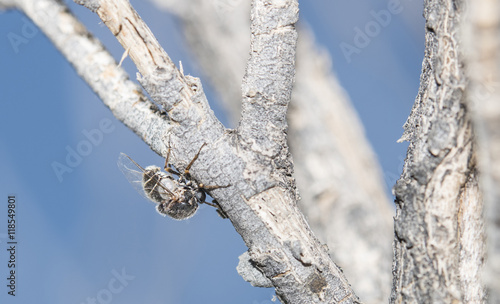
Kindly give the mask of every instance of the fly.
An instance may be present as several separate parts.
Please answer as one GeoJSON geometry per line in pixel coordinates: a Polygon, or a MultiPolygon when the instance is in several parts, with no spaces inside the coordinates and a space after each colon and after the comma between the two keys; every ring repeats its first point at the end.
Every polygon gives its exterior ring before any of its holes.
{"type": "Polygon", "coordinates": [[[118,166],[127,179],[141,195],[157,204],[155,209],[163,216],[167,215],[172,218],[178,220],[188,219],[196,213],[199,205],[204,203],[216,208],[219,215],[224,218],[228,217],[222,210],[216,201],[210,203],[205,201],[206,197],[206,191],[230,186],[209,186],[197,183],[193,180],[189,172],[191,167],[198,157],[202,149],[206,144],[204,143],[183,172],[175,169],[169,164],[170,148],[169,147],[163,171],[157,166],[152,165],[145,168],[142,167],[126,154],[120,153],[118,161],[118,166]],[[178,177],[176,180],[173,175],[178,177]]]}

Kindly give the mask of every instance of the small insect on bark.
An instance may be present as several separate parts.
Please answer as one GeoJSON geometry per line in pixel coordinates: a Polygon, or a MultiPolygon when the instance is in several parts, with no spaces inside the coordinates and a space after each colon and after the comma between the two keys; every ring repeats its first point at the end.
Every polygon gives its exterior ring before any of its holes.
{"type": "Polygon", "coordinates": [[[227,216],[215,200],[211,203],[205,201],[206,197],[206,191],[221,188],[229,187],[231,185],[223,186],[209,186],[200,184],[193,180],[189,172],[191,167],[198,157],[202,149],[207,144],[204,143],[188,165],[184,171],[175,170],[169,162],[170,148],[169,146],[163,172],[159,167],[154,165],[143,168],[127,155],[121,152],[118,161],[118,166],[127,179],[142,196],[157,204],[156,209],[163,216],[167,215],[172,218],[178,220],[183,220],[192,217],[197,211],[199,204],[205,203],[216,208],[219,215],[223,218],[227,218],[227,216]],[[178,177],[176,180],[173,175],[178,177]]]}

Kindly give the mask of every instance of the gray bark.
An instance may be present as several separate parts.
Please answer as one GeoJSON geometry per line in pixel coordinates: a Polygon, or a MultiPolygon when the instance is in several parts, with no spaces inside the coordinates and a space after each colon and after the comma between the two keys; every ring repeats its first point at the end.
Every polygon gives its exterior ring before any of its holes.
{"type": "Polygon", "coordinates": [[[409,118],[405,125],[405,131],[401,140],[408,140],[410,144],[403,172],[394,189],[396,198],[397,212],[395,220],[395,233],[394,282],[391,299],[391,303],[481,303],[486,300],[480,277],[484,256],[484,236],[482,222],[482,201],[478,185],[473,134],[465,100],[466,79],[464,75],[463,64],[459,51],[462,45],[459,36],[463,7],[460,1],[443,0],[425,1],[424,16],[426,20],[426,46],[419,92],[409,118]]]}
{"type": "MultiPolygon", "coordinates": [[[[331,256],[340,265],[359,296],[367,303],[386,303],[389,294],[391,245],[392,235],[391,219],[393,210],[385,194],[378,163],[366,138],[361,124],[331,69],[331,61],[327,54],[315,44],[313,35],[304,24],[298,30],[296,76],[288,115],[289,129],[288,140],[295,164],[295,174],[301,197],[299,204],[313,230],[329,247],[331,256]]],[[[154,0],[159,6],[175,14],[183,25],[185,36],[205,73],[215,87],[229,113],[233,113],[235,121],[239,115],[240,80],[244,72],[244,64],[250,37],[248,13],[250,0],[226,0],[214,1],[192,0],[187,1],[169,0],[154,0]]]]}
{"type": "Polygon", "coordinates": [[[151,140],[155,138],[161,138],[165,128],[169,128],[170,123],[155,105],[146,98],[139,86],[129,80],[127,73],[117,65],[114,59],[105,49],[102,44],[87,31],[84,25],[79,22],[71,14],[66,6],[57,1],[44,0],[36,1],[16,1],[16,6],[34,22],[54,44],[57,48],[73,66],[78,74],[86,81],[101,99],[106,106],[111,109],[116,118],[121,121],[149,144],[153,150],[159,153],[165,148],[161,142],[151,140]]]}
{"type": "Polygon", "coordinates": [[[190,47],[190,51],[194,54],[205,76],[211,83],[217,92],[220,100],[228,114],[228,119],[231,125],[236,125],[241,115],[241,85],[249,53],[250,41],[250,0],[218,0],[214,1],[192,0],[150,0],[160,8],[174,14],[179,20],[184,32],[184,36],[190,47]]]}
{"type": "Polygon", "coordinates": [[[500,0],[477,0],[475,1],[467,1],[468,13],[463,28],[463,37],[466,46],[464,50],[467,68],[466,73],[470,80],[467,95],[468,106],[472,111],[472,117],[477,136],[476,140],[479,148],[478,155],[482,186],[485,192],[485,215],[487,230],[487,262],[484,268],[484,279],[488,289],[489,303],[500,303],[500,167],[500,40],[500,0]]]}
{"type": "Polygon", "coordinates": [[[141,73],[139,80],[149,94],[169,115],[166,115],[140,94],[136,87],[129,84],[122,70],[116,66],[100,44],[73,17],[60,2],[47,0],[27,1],[18,1],[18,6],[37,24],[72,63],[79,73],[100,96],[118,118],[142,137],[151,148],[161,155],[166,156],[165,138],[169,136],[172,146],[171,162],[178,168],[183,168],[203,143],[209,143],[191,169],[192,176],[199,182],[212,185],[231,185],[230,187],[211,191],[211,195],[216,198],[249,248],[249,255],[254,264],[273,284],[280,299],[285,303],[317,303],[357,302],[357,299],[339,268],[333,263],[325,249],[312,233],[296,205],[295,189],[290,174],[292,169],[286,142],[286,110],[290,95],[294,69],[295,32],[294,27],[298,10],[296,1],[255,1],[253,10],[254,56],[249,62],[247,69],[244,112],[238,131],[226,130],[210,110],[200,82],[196,78],[183,75],[173,64],[142,20],[126,1],[78,1],[97,13],[127,51],[141,73]],[[118,80],[128,85],[124,88],[128,98],[121,99],[121,87],[112,86],[118,80]],[[274,38],[273,48],[263,47],[261,43],[274,38]],[[274,80],[268,76],[260,74],[262,68],[278,79],[274,80]],[[258,115],[268,109],[267,121],[258,115]],[[273,137],[275,141],[270,141],[261,134],[273,137]],[[259,123],[249,121],[259,117],[259,123]],[[50,13],[53,18],[43,18],[50,13]],[[271,66],[261,66],[265,61],[271,66]],[[258,133],[248,128],[258,128],[258,133]],[[86,65],[80,64],[86,59],[86,65]],[[104,62],[103,67],[96,67],[104,62]]]}
{"type": "MultiPolygon", "coordinates": [[[[254,1],[252,13],[252,50],[243,84],[243,112],[238,130],[225,129],[210,110],[199,79],[181,73],[127,1],[77,1],[97,13],[122,44],[140,71],[139,81],[156,103],[148,100],[96,39],[71,15],[59,0],[0,0],[0,8],[10,8],[14,4],[36,23],[116,116],[147,143],[158,154],[166,156],[166,137],[170,138],[173,150],[171,161],[177,168],[184,168],[203,143],[208,143],[190,172],[199,183],[232,186],[210,192],[218,201],[250,249],[242,257],[240,269],[255,284],[274,286],[280,300],[286,303],[349,303],[358,301],[342,272],[329,258],[327,250],[313,234],[296,204],[297,196],[292,172],[293,166],[287,145],[286,111],[290,100],[294,68],[297,9],[297,1],[254,1]]],[[[464,23],[464,2],[448,0],[425,1],[426,49],[421,78],[421,86],[402,138],[410,142],[403,174],[394,189],[397,206],[395,228],[392,303],[485,303],[486,297],[482,274],[489,287],[489,301],[494,304],[499,298],[499,190],[495,187],[500,182],[498,121],[500,113],[497,87],[499,8],[498,0],[470,2],[471,13],[464,23]],[[483,265],[486,257],[482,196],[479,186],[479,172],[485,193],[489,247],[488,265],[483,265]]],[[[316,203],[309,214],[321,231],[328,229],[344,230],[351,218],[341,210],[351,210],[352,214],[378,212],[382,205],[369,209],[360,202],[373,196],[376,202],[383,201],[378,182],[364,182],[355,159],[373,160],[369,153],[354,153],[357,146],[315,145],[296,152],[299,158],[315,160],[321,164],[323,153],[338,155],[325,171],[355,170],[351,175],[326,175],[327,180],[347,179],[353,187],[359,182],[362,190],[357,194],[337,190],[329,192],[331,185],[316,177],[319,173],[306,165],[297,168],[312,180],[307,189],[306,201],[316,203]],[[327,209],[326,216],[314,209],[318,207],[327,209]],[[335,217],[333,226],[326,223],[335,217]]],[[[353,134],[342,134],[334,124],[323,130],[308,120],[321,114],[298,100],[297,104],[305,114],[296,113],[288,118],[295,124],[305,126],[294,131],[299,139],[318,133],[314,142],[321,143],[332,134],[349,138],[359,135],[363,147],[362,130],[354,128],[353,134]]],[[[347,237],[360,238],[351,250],[372,250],[365,256],[377,258],[385,250],[382,242],[375,241],[386,222],[382,219],[355,215],[367,222],[356,226],[347,237]]],[[[325,60],[321,58],[308,62],[302,71],[317,74],[325,60]]],[[[380,281],[369,279],[377,289],[384,281],[383,266],[365,270],[371,278],[380,272],[380,281]]],[[[356,121],[341,97],[334,110],[346,108],[346,115],[356,121]]],[[[298,80],[299,95],[314,96],[307,84],[301,87],[298,80]]],[[[368,289],[364,290],[376,302],[384,292],[374,293],[368,289]]],[[[324,86],[334,83],[334,78],[326,73],[324,86]]],[[[314,53],[310,40],[304,48],[305,53],[314,53]]],[[[335,256],[342,258],[342,250],[334,250],[335,256]]],[[[377,166],[368,169],[376,177],[377,166]]]]}

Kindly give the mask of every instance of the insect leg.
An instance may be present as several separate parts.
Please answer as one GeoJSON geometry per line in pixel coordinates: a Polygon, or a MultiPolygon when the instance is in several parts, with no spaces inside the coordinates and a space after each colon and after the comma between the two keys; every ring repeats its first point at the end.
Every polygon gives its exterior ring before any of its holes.
{"type": "Polygon", "coordinates": [[[225,213],[215,199],[213,202],[202,202],[204,203],[211,206],[216,208],[216,211],[221,218],[226,219],[228,218],[227,214],[225,213]]]}
{"type": "Polygon", "coordinates": [[[171,167],[170,168],[170,164],[168,164],[168,159],[166,159],[164,167],[164,170],[169,173],[176,174],[174,175],[180,176],[180,173],[175,170],[171,167]]]}
{"type": "Polygon", "coordinates": [[[189,171],[194,162],[196,161],[202,149],[206,144],[207,143],[203,143],[196,155],[195,155],[191,161],[185,169],[184,172],[185,175],[189,175],[189,171]]]}
{"type": "Polygon", "coordinates": [[[212,190],[222,188],[226,188],[231,186],[231,184],[225,185],[226,186],[212,185],[205,185],[201,183],[197,186],[205,190],[212,190]]]}
{"type": "Polygon", "coordinates": [[[214,203],[210,202],[205,202],[207,201],[203,202],[203,203],[213,207],[218,208],[218,205],[214,203]]]}
{"type": "Polygon", "coordinates": [[[169,136],[168,145],[167,158],[166,158],[164,166],[164,170],[167,172],[174,174],[178,176],[180,176],[180,173],[172,168],[171,167],[169,163],[169,159],[171,151],[170,142],[170,138],[169,136]]]}

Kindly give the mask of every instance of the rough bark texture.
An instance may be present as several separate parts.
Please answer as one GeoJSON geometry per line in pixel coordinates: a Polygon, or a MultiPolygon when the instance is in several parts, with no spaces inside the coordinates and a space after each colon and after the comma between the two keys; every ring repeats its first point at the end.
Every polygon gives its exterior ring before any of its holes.
{"type": "MultiPolygon", "coordinates": [[[[339,263],[359,296],[367,303],[387,303],[390,287],[390,263],[392,235],[392,218],[393,210],[385,194],[378,163],[365,137],[361,124],[332,71],[328,54],[316,46],[313,35],[304,25],[298,28],[299,35],[297,50],[296,77],[288,116],[289,124],[289,135],[288,140],[295,164],[295,174],[301,197],[299,204],[313,230],[321,240],[328,244],[331,256],[339,263]]],[[[178,16],[184,27],[185,36],[205,73],[219,93],[229,113],[239,116],[240,80],[244,72],[244,62],[248,55],[246,51],[250,37],[248,15],[250,0],[225,0],[215,1],[193,0],[154,0],[157,4],[178,16]]],[[[249,279],[254,284],[261,286],[255,279],[249,279]]],[[[238,267],[239,271],[246,271],[245,267],[238,267]]],[[[242,264],[247,261],[242,257],[242,264]]]]}
{"type": "MultiPolygon", "coordinates": [[[[243,86],[243,110],[241,123],[237,131],[225,129],[210,110],[199,79],[182,74],[173,64],[144,23],[126,1],[77,1],[98,14],[126,49],[142,74],[139,78],[143,86],[161,109],[145,97],[104,49],[67,10],[59,0],[0,0],[0,8],[11,8],[14,4],[37,24],[117,117],[142,138],[156,153],[166,156],[165,138],[169,137],[173,145],[172,164],[183,169],[204,141],[209,144],[191,170],[194,179],[207,184],[232,185],[212,192],[250,249],[240,265],[251,281],[264,285],[272,284],[283,303],[353,303],[358,301],[342,273],[329,257],[327,251],[312,233],[296,205],[297,198],[286,140],[286,115],[294,69],[296,0],[254,1],[252,16],[252,49],[243,86]]],[[[498,87],[499,1],[485,0],[470,3],[470,19],[463,23],[463,1],[441,0],[426,0],[424,16],[427,20],[426,49],[421,78],[421,86],[402,138],[410,142],[403,174],[394,189],[397,206],[393,272],[394,276],[391,303],[482,303],[487,300],[481,277],[485,256],[482,195],[479,190],[474,138],[469,110],[474,107],[474,123],[477,129],[482,180],[486,192],[489,260],[485,271],[490,303],[499,302],[500,185],[500,112],[498,87]],[[463,45],[458,32],[462,27],[468,48],[462,55],[463,45]],[[465,71],[461,54],[470,69],[465,71]]],[[[295,95],[303,99],[295,102],[303,113],[289,115],[297,126],[295,138],[312,138],[312,144],[304,150],[297,145],[297,155],[305,160],[300,173],[313,181],[307,186],[307,201],[319,201],[320,210],[309,214],[321,231],[334,228],[337,234],[352,221],[362,219],[346,236],[360,242],[349,249],[335,250],[336,257],[350,261],[340,252],[366,250],[370,253],[356,258],[373,260],[363,266],[370,277],[380,271],[380,281],[369,278],[361,286],[372,283],[373,290],[383,286],[383,266],[370,270],[369,263],[383,263],[384,244],[377,240],[386,222],[365,214],[379,211],[382,206],[367,208],[361,202],[373,198],[377,203],[383,200],[378,184],[364,182],[355,159],[372,160],[370,153],[351,159],[347,154],[356,154],[356,145],[324,145],[325,139],[336,132],[338,119],[324,133],[309,117],[321,117],[316,108],[299,103],[317,94],[308,90],[314,85],[305,81],[295,95]],[[363,184],[362,191],[345,192],[325,182],[323,178],[363,184]],[[338,152],[339,158],[325,164],[323,155],[338,152]],[[327,175],[327,173],[353,169],[352,175],[327,175]],[[326,167],[324,178],[311,167],[326,167]]],[[[297,70],[317,74],[325,59],[316,58],[297,70]]],[[[354,128],[353,134],[336,134],[338,142],[359,135],[362,144],[362,130],[354,128]]],[[[384,294],[362,287],[375,303],[384,294]]],[[[354,117],[342,100],[331,111],[346,108],[345,115],[354,117]]],[[[310,41],[302,48],[306,54],[315,54],[310,41]]],[[[323,87],[335,80],[325,72],[323,87]]],[[[325,234],[325,238],[332,242],[338,240],[325,234]]],[[[371,174],[377,175],[377,168],[371,167],[371,174]]]]}
{"type": "MultiPolygon", "coordinates": [[[[295,55],[297,36],[295,24],[298,20],[298,2],[292,0],[288,1],[268,1],[260,0],[252,2],[251,19],[251,41],[250,54],[242,84],[242,92],[243,98],[241,120],[237,129],[239,144],[246,150],[253,151],[253,161],[260,163],[262,168],[267,168],[282,187],[295,192],[295,182],[292,176],[293,168],[286,138],[288,128],[286,115],[291,96],[292,86],[295,74],[295,55]]],[[[263,185],[267,188],[271,185],[263,185]]]]}
{"type": "Polygon", "coordinates": [[[476,0],[474,1],[467,1],[468,15],[463,27],[463,37],[467,47],[464,51],[466,60],[467,74],[470,80],[467,95],[469,107],[473,110],[473,119],[477,137],[479,161],[482,185],[485,192],[485,215],[487,230],[487,241],[488,245],[487,263],[484,269],[484,280],[488,287],[489,303],[500,303],[500,67],[500,0],[476,0]]]}
{"type": "Polygon", "coordinates": [[[178,168],[183,168],[204,142],[209,143],[190,170],[194,179],[201,183],[213,185],[232,185],[229,187],[212,191],[211,195],[216,198],[249,248],[249,254],[254,266],[272,282],[280,299],[285,303],[355,303],[357,299],[339,268],[333,263],[325,249],[312,233],[296,205],[295,189],[290,174],[291,166],[284,132],[286,128],[285,116],[293,75],[295,40],[293,24],[297,18],[297,1],[254,1],[252,29],[255,35],[254,56],[249,62],[246,79],[245,102],[249,103],[243,114],[239,132],[225,129],[210,109],[198,78],[183,75],[173,64],[142,20],[126,1],[77,1],[97,13],[128,52],[141,73],[140,81],[153,100],[168,113],[161,112],[134,88],[125,91],[135,96],[124,100],[115,92],[107,94],[102,87],[114,92],[121,89],[119,85],[108,87],[119,78],[128,85],[126,77],[97,42],[58,1],[42,0],[18,1],[18,7],[34,20],[70,61],[89,84],[105,101],[115,115],[141,136],[146,143],[159,154],[166,156],[166,136],[170,138],[172,146],[171,162],[178,168]],[[256,124],[244,119],[253,119],[266,108],[274,113],[266,113],[268,120],[256,124]],[[274,41],[273,47],[262,47],[260,43],[272,37],[274,41]],[[278,77],[275,81],[260,73],[261,68],[278,77]],[[275,137],[275,143],[262,138],[262,133],[275,137]],[[259,128],[259,134],[244,127],[259,128]],[[109,68],[102,72],[99,64],[109,68]],[[53,15],[48,19],[39,16],[53,15]],[[81,66],[84,59],[88,66],[81,66]]]}
{"type": "Polygon", "coordinates": [[[218,0],[214,1],[198,0],[151,0],[159,7],[173,14],[180,19],[184,32],[184,36],[190,47],[190,51],[194,54],[202,68],[204,74],[216,90],[219,98],[228,114],[228,120],[232,126],[236,126],[241,115],[241,84],[249,54],[250,40],[250,12],[251,0],[218,0]]]}
{"type": "Polygon", "coordinates": [[[49,0],[28,0],[16,2],[17,7],[29,17],[44,33],[54,44],[57,48],[73,66],[78,74],[85,80],[117,118],[130,128],[158,153],[164,150],[164,144],[152,139],[161,137],[170,123],[165,115],[161,113],[157,106],[146,98],[140,87],[130,80],[127,74],[122,68],[118,67],[113,57],[104,48],[69,11],[66,6],[57,1],[49,0]]]}
{"type": "Polygon", "coordinates": [[[443,0],[433,1],[427,0],[423,11],[426,19],[426,47],[422,70],[420,89],[401,140],[408,140],[410,144],[403,172],[394,189],[396,197],[397,213],[395,220],[395,255],[393,269],[394,278],[391,303],[457,303],[468,302],[481,303],[486,300],[479,276],[484,257],[483,227],[481,223],[482,202],[478,187],[471,122],[467,110],[464,93],[466,82],[459,52],[461,45],[458,32],[464,7],[460,1],[443,0]]]}

